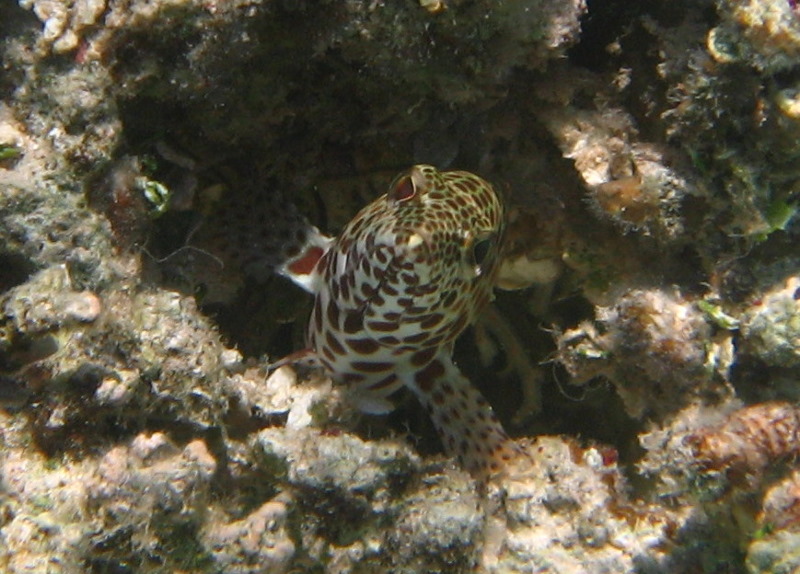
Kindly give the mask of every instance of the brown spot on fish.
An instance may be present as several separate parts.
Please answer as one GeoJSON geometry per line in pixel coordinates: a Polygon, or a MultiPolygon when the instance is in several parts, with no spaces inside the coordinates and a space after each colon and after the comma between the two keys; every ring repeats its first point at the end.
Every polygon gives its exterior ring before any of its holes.
{"type": "Polygon", "coordinates": [[[435,313],[423,318],[423,319],[420,323],[420,327],[427,330],[432,329],[438,325],[444,318],[443,314],[435,313]]]}
{"type": "Polygon", "coordinates": [[[414,273],[403,273],[400,277],[401,280],[408,285],[416,285],[419,281],[419,276],[414,273]]]}
{"type": "Polygon", "coordinates": [[[371,385],[367,387],[370,391],[378,391],[390,386],[397,382],[397,378],[394,374],[390,374],[390,375],[371,385]]]}
{"type": "Polygon", "coordinates": [[[441,362],[434,360],[425,367],[416,373],[414,378],[416,383],[421,390],[425,392],[430,392],[438,378],[444,375],[445,369],[441,362]]]}
{"type": "Polygon", "coordinates": [[[377,373],[384,372],[391,369],[395,366],[394,363],[388,362],[377,362],[355,361],[350,364],[354,370],[369,373],[377,373]]]}
{"type": "Polygon", "coordinates": [[[362,382],[366,380],[366,375],[361,373],[347,372],[340,376],[340,382],[347,384],[354,384],[362,382]]]}
{"type": "Polygon", "coordinates": [[[327,345],[323,344],[322,347],[322,356],[332,362],[336,362],[336,356],[332,351],[327,345]]]}
{"type": "Polygon", "coordinates": [[[439,349],[433,347],[416,352],[411,359],[411,364],[416,367],[420,367],[425,365],[429,363],[434,357],[439,349]]]}
{"type": "Polygon", "coordinates": [[[398,327],[397,323],[390,322],[374,321],[368,321],[367,324],[367,328],[374,331],[383,332],[392,332],[397,331],[398,327]]]}
{"type": "Polygon", "coordinates": [[[419,343],[426,340],[429,333],[421,332],[403,338],[403,342],[409,344],[414,344],[419,343]]]}
{"type": "Polygon", "coordinates": [[[361,314],[355,311],[351,311],[346,313],[345,318],[343,324],[343,329],[345,333],[349,334],[353,334],[357,333],[363,329],[363,318],[361,314]]]}
{"type": "Polygon", "coordinates": [[[328,302],[327,308],[327,312],[328,324],[333,328],[338,329],[339,323],[339,309],[333,299],[328,302]]]}
{"type": "Polygon", "coordinates": [[[346,344],[358,354],[367,355],[375,352],[381,347],[375,340],[364,338],[362,339],[347,339],[346,344]]]}
{"type": "Polygon", "coordinates": [[[326,343],[336,354],[341,355],[345,355],[346,351],[336,337],[328,330],[326,333],[326,343]]]}

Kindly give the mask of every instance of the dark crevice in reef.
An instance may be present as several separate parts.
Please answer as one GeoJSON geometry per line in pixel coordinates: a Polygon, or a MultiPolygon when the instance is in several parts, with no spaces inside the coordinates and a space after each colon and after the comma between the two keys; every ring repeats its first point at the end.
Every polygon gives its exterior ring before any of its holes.
{"type": "Polygon", "coordinates": [[[670,2],[662,2],[658,0],[648,0],[633,2],[626,0],[587,0],[587,11],[581,19],[581,32],[578,43],[568,50],[569,60],[576,65],[595,71],[606,71],[614,69],[617,58],[615,50],[608,48],[616,42],[625,43],[629,34],[641,25],[642,16],[646,16],[667,27],[676,26],[684,19],[692,4],[689,0],[681,0],[670,2]]]}
{"type": "Polygon", "coordinates": [[[0,252],[0,283],[0,295],[16,286],[23,284],[37,269],[36,265],[26,257],[19,253],[7,252],[4,253],[0,252]]]}

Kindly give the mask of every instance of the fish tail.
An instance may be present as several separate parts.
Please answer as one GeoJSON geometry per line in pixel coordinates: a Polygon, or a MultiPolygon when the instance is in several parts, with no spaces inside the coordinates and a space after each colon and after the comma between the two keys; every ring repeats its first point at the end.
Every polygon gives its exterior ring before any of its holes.
{"type": "Polygon", "coordinates": [[[485,480],[502,473],[510,462],[524,455],[522,449],[508,436],[488,402],[445,354],[440,354],[435,360],[414,374],[413,383],[409,384],[428,412],[438,432],[446,452],[457,457],[462,466],[478,479],[485,480]]]}
{"type": "Polygon", "coordinates": [[[215,200],[204,216],[189,242],[192,247],[204,251],[220,261],[226,270],[237,270],[245,276],[261,280],[276,272],[286,276],[307,289],[311,288],[307,277],[313,268],[310,258],[314,257],[318,259],[332,240],[324,235],[301,214],[295,205],[278,192],[255,191],[238,194],[235,201],[226,201],[224,196],[215,200]]]}

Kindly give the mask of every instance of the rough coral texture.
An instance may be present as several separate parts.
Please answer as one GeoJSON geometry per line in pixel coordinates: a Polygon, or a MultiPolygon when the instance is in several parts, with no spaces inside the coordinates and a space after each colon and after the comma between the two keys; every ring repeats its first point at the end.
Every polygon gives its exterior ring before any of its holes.
{"type": "Polygon", "coordinates": [[[649,290],[633,290],[619,297],[614,307],[597,307],[596,324],[586,322],[562,334],[558,339],[560,359],[571,375],[573,384],[585,384],[596,377],[603,376],[614,383],[630,415],[639,418],[646,416],[660,418],[677,411],[686,403],[696,401],[699,395],[710,401],[715,393],[721,398],[729,395],[732,390],[725,385],[733,353],[731,338],[726,333],[712,337],[712,327],[696,304],[673,290],[653,289],[649,290]]]}
{"type": "Polygon", "coordinates": [[[9,572],[46,571],[55,562],[63,572],[80,572],[91,553],[97,565],[104,563],[104,549],[140,556],[143,561],[169,551],[188,553],[182,559],[195,560],[199,548],[180,549],[173,529],[192,530],[199,517],[207,511],[210,482],[217,465],[203,441],[194,440],[181,449],[161,433],[140,434],[128,442],[111,448],[105,454],[62,465],[54,465],[41,455],[23,454],[25,436],[11,436],[14,424],[9,424],[2,476],[10,515],[2,530],[3,552],[1,558],[4,569],[9,572]]]}
{"type": "Polygon", "coordinates": [[[312,2],[182,0],[24,0],[0,4],[0,484],[0,568],[5,572],[577,572],[790,572],[798,569],[800,310],[798,195],[800,191],[800,10],[789,0],[649,2],[518,1],[312,2]],[[257,260],[240,265],[242,238],[263,226],[277,229],[303,217],[334,234],[366,203],[382,193],[397,172],[417,162],[474,171],[503,190],[510,216],[506,257],[496,311],[455,347],[458,366],[475,381],[530,458],[489,484],[479,484],[444,456],[416,403],[401,395],[390,418],[359,416],[341,388],[301,361],[278,368],[274,361],[301,349],[309,302],[257,260]]]}
{"type": "Polygon", "coordinates": [[[794,274],[763,293],[763,297],[744,313],[742,319],[742,338],[747,353],[759,358],[769,365],[788,367],[800,367],[800,277],[794,274]]]}
{"type": "MultiPolygon", "coordinates": [[[[716,408],[688,407],[669,423],[641,435],[640,440],[647,453],[639,464],[640,471],[655,478],[655,489],[663,497],[695,501],[689,522],[700,531],[710,528],[718,529],[720,541],[727,540],[728,547],[721,543],[714,551],[728,558],[736,553],[735,546],[746,541],[746,569],[753,572],[790,571],[796,560],[796,542],[798,497],[796,461],[800,419],[797,405],[783,401],[767,402],[745,407],[733,401],[716,408]]],[[[676,556],[691,553],[691,543],[676,556]]]]}

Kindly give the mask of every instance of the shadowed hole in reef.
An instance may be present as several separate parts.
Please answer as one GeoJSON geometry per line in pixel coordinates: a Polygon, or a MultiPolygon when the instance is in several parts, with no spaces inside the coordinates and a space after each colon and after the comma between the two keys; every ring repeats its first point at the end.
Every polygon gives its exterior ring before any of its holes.
{"type": "MultiPolygon", "coordinates": [[[[139,218],[143,220],[143,279],[161,287],[194,296],[200,310],[216,324],[227,346],[237,348],[246,358],[266,356],[275,361],[302,347],[310,297],[285,279],[260,272],[252,278],[241,266],[250,260],[249,241],[257,238],[252,225],[259,225],[270,231],[282,221],[280,212],[254,220],[253,213],[262,214],[278,184],[265,175],[271,167],[263,158],[263,151],[244,144],[231,147],[201,134],[188,119],[192,109],[175,104],[156,104],[151,98],[143,97],[120,101],[121,114],[128,140],[117,171],[124,171],[124,158],[135,158],[132,180],[163,184],[169,196],[164,211],[156,212],[152,203],[145,202],[139,218]]],[[[106,177],[104,195],[113,195],[113,183],[121,177],[106,177]]],[[[101,206],[109,202],[94,201],[101,206]]],[[[123,230],[127,220],[121,219],[123,230]]]]}
{"type": "MultiPolygon", "coordinates": [[[[23,8],[16,2],[0,2],[0,38],[7,39],[13,34],[26,29],[32,34],[38,33],[41,28],[41,24],[33,10],[23,8]]],[[[15,81],[17,75],[23,72],[14,66],[9,66],[4,69],[4,73],[0,75],[0,94],[5,98],[13,97],[12,94],[17,85],[15,81]]]]}
{"type": "MultiPolygon", "coordinates": [[[[258,169],[247,165],[247,157],[258,155],[249,150],[238,150],[241,155],[210,163],[213,167],[196,170],[198,199],[204,189],[216,186],[224,188],[217,201],[203,207],[199,202],[181,213],[173,208],[153,220],[147,240],[148,264],[158,268],[151,279],[162,287],[194,295],[202,312],[211,318],[230,347],[235,347],[247,358],[267,356],[274,361],[303,348],[312,297],[281,277],[273,276],[256,279],[240,276],[235,284],[233,268],[212,265],[211,281],[226,281],[233,288],[226,299],[215,300],[206,293],[207,286],[201,281],[193,283],[189,274],[182,274],[181,257],[187,255],[202,259],[202,253],[185,249],[203,214],[256,201],[245,174],[258,173],[258,169]]],[[[567,386],[569,377],[554,364],[541,367],[543,411],[516,427],[510,423],[522,401],[520,381],[515,377],[503,378],[498,375],[505,359],[502,349],[493,365],[481,365],[473,342],[468,334],[460,339],[456,351],[456,360],[466,375],[486,396],[511,434],[521,436],[564,434],[588,443],[593,441],[611,445],[619,451],[621,461],[628,462],[636,458],[635,439],[639,425],[628,417],[614,389],[600,380],[581,388],[567,386]]],[[[554,349],[552,336],[541,327],[556,325],[566,329],[591,316],[592,306],[579,297],[570,297],[552,305],[545,318],[531,317],[519,312],[520,305],[525,305],[524,295],[504,294],[497,300],[518,331],[534,365],[547,359],[554,349]]],[[[441,448],[432,425],[414,397],[401,391],[395,398],[399,408],[387,417],[364,417],[358,430],[365,438],[407,433],[421,452],[440,452],[441,448]]],[[[232,433],[245,435],[274,422],[237,410],[238,419],[225,421],[232,433]]],[[[131,143],[131,152],[158,155],[154,142],[161,136],[149,127],[138,126],[139,147],[131,143]]],[[[154,180],[166,180],[170,170],[180,169],[161,157],[160,169],[151,173],[154,180]]],[[[244,225],[227,227],[219,239],[235,245],[244,225]]],[[[197,150],[174,144],[175,149],[198,159],[197,150]]],[[[130,110],[136,111],[141,102],[128,102],[130,110]]],[[[265,219],[259,224],[276,225],[275,220],[265,219]]],[[[271,187],[265,183],[257,189],[261,192],[271,187]]],[[[198,167],[208,162],[196,161],[198,167]]]]}
{"type": "MultiPolygon", "coordinates": [[[[35,367],[35,363],[44,359],[57,352],[59,348],[58,342],[51,334],[29,335],[18,333],[9,319],[0,320],[0,375],[0,407],[7,409],[14,409],[22,407],[31,395],[29,379],[47,375],[44,369],[35,367]],[[29,365],[34,366],[26,370],[29,365]]],[[[11,252],[0,252],[0,297],[10,290],[26,282],[37,270],[37,266],[22,254],[11,252]]]]}
{"type": "MultiPolygon", "coordinates": [[[[628,416],[614,388],[608,383],[598,380],[581,387],[568,386],[569,376],[555,364],[539,365],[543,410],[515,426],[511,421],[522,403],[523,394],[518,376],[502,377],[498,374],[506,364],[507,358],[502,347],[491,365],[482,365],[477,358],[478,353],[469,331],[460,340],[456,349],[456,361],[465,374],[481,391],[494,407],[507,430],[514,436],[563,435],[574,437],[583,444],[599,443],[610,445],[618,452],[621,463],[630,463],[640,455],[636,438],[641,425],[628,416]]],[[[211,318],[222,334],[228,346],[237,348],[245,358],[268,356],[273,362],[305,347],[305,333],[313,298],[284,278],[273,275],[257,279],[245,277],[226,301],[209,301],[204,297],[203,286],[181,290],[195,295],[202,312],[211,318]]],[[[557,325],[564,330],[592,317],[593,306],[580,296],[561,296],[549,306],[543,318],[520,313],[531,293],[498,293],[497,306],[510,321],[533,365],[548,361],[554,350],[553,337],[545,328],[557,325]]],[[[442,450],[435,431],[426,414],[411,394],[402,391],[393,397],[398,408],[387,416],[363,416],[357,430],[362,437],[375,438],[405,434],[421,453],[436,453],[442,450]]],[[[154,260],[167,258],[182,246],[193,225],[191,214],[167,213],[155,222],[148,245],[154,260]]],[[[239,409],[234,404],[226,424],[231,433],[242,436],[276,422],[239,409]]],[[[225,197],[230,203],[250,198],[232,185],[225,197]]],[[[155,280],[163,287],[172,288],[179,283],[166,276],[162,264],[160,277],[155,280]]],[[[228,274],[229,269],[220,269],[216,275],[228,274]]]]}
{"type": "Polygon", "coordinates": [[[235,346],[246,357],[268,356],[271,361],[277,360],[305,347],[305,330],[313,301],[312,297],[282,277],[273,276],[261,281],[247,281],[228,304],[217,303],[202,306],[202,311],[214,319],[227,343],[235,346]]]}
{"type": "Polygon", "coordinates": [[[636,437],[641,427],[640,423],[629,417],[616,391],[610,383],[599,378],[580,386],[569,385],[570,377],[559,363],[552,361],[555,346],[551,330],[554,326],[563,331],[593,318],[594,306],[581,295],[554,296],[541,317],[520,313],[530,294],[524,292],[498,292],[495,305],[509,323],[534,368],[540,384],[540,411],[523,419],[516,425],[510,423],[523,403],[522,381],[515,375],[505,378],[496,374],[508,363],[503,348],[491,366],[482,366],[475,360],[474,339],[463,336],[456,348],[456,358],[464,368],[475,371],[470,376],[493,406],[511,434],[517,436],[562,435],[574,438],[583,444],[598,443],[616,448],[622,464],[635,461],[641,454],[636,437]],[[467,367],[470,356],[473,364],[467,367]]]}
{"type": "Polygon", "coordinates": [[[12,288],[25,282],[36,270],[36,266],[27,258],[19,253],[7,252],[0,252],[0,269],[2,269],[2,273],[0,273],[0,295],[12,288]]]}
{"type": "Polygon", "coordinates": [[[568,57],[573,64],[597,71],[614,68],[614,51],[607,48],[615,42],[623,41],[638,24],[640,18],[646,14],[655,19],[664,26],[674,26],[682,21],[690,4],[685,0],[674,0],[670,2],[659,2],[655,0],[641,0],[637,2],[630,2],[626,0],[587,0],[587,11],[581,19],[581,31],[578,42],[568,50],[568,57]]]}

